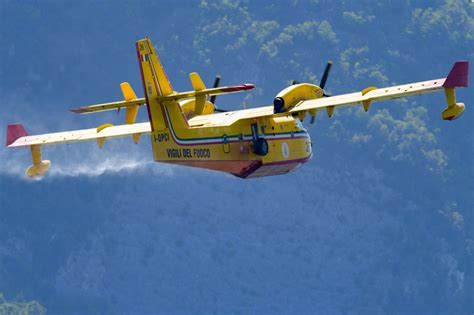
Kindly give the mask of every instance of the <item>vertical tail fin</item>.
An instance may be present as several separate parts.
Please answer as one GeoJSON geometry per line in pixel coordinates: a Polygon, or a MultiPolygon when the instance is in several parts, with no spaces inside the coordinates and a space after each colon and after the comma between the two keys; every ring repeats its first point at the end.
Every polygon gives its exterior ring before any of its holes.
{"type": "Polygon", "coordinates": [[[175,101],[168,101],[158,102],[156,98],[161,96],[165,96],[175,93],[164,70],[159,58],[155,51],[151,42],[148,38],[137,41],[136,45],[142,77],[142,81],[147,102],[150,122],[153,130],[162,130],[169,127],[169,120],[173,120],[173,124],[179,127],[187,127],[187,122],[181,111],[179,104],[175,101]]]}
{"type": "Polygon", "coordinates": [[[144,78],[146,82],[147,86],[147,92],[148,96],[165,96],[173,93],[173,89],[169,81],[161,63],[156,53],[150,40],[147,38],[137,42],[137,51],[139,56],[144,78]],[[152,87],[150,89],[149,83],[152,87]]]}

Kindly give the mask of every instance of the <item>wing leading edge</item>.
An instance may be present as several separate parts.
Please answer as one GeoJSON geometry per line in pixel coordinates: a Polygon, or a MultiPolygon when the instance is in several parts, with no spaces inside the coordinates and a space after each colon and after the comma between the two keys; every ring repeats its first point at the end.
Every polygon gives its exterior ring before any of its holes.
{"type": "Polygon", "coordinates": [[[386,100],[432,92],[442,88],[445,80],[444,78],[442,79],[412,83],[410,84],[380,88],[370,87],[360,92],[346,94],[303,101],[293,107],[289,112],[294,112],[313,109],[321,110],[330,106],[338,107],[359,104],[363,104],[363,102],[369,102],[386,100]]]}

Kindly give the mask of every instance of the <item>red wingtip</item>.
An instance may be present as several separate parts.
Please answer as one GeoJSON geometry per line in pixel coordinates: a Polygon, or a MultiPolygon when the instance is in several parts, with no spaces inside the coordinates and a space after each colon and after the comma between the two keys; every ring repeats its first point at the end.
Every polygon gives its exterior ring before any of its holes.
{"type": "Polygon", "coordinates": [[[235,85],[224,87],[223,86],[222,91],[227,92],[232,92],[249,90],[255,88],[255,85],[253,84],[241,84],[239,85],[235,85]]]}
{"type": "Polygon", "coordinates": [[[459,61],[455,62],[444,83],[443,86],[447,88],[462,87],[468,87],[469,62],[465,60],[462,61],[459,61]]]}
{"type": "Polygon", "coordinates": [[[24,128],[21,124],[13,124],[7,126],[7,128],[6,146],[10,145],[18,139],[25,136],[28,136],[28,134],[24,128]]]}

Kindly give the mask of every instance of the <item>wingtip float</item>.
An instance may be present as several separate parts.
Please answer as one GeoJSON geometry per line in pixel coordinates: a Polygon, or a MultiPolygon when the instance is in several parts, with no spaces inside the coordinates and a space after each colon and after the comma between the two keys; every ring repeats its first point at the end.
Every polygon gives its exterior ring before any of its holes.
{"type": "Polygon", "coordinates": [[[456,119],[461,116],[464,111],[465,106],[464,103],[457,103],[456,100],[455,88],[460,87],[468,87],[469,75],[469,63],[465,60],[455,62],[452,68],[445,80],[443,86],[445,89],[445,94],[447,103],[447,107],[442,113],[442,120],[452,120],[456,119]]]}
{"type": "Polygon", "coordinates": [[[332,118],[335,108],[360,104],[366,112],[374,102],[444,90],[447,106],[441,115],[443,120],[454,120],[462,114],[465,105],[456,101],[456,88],[468,86],[469,62],[464,60],[456,62],[446,78],[381,88],[371,86],[358,92],[334,96],[328,95],[324,90],[332,64],[328,63],[323,74],[320,86],[296,81],[276,95],[272,106],[232,111],[217,109],[215,105],[217,95],[253,90],[254,84],[243,84],[219,87],[220,77],[216,77],[213,88],[207,88],[198,73],[191,73],[190,78],[193,91],[175,92],[148,37],[136,42],[137,54],[145,97],[138,98],[130,85],[124,81],[120,86],[125,100],[76,108],[71,111],[81,114],[126,108],[125,124],[117,126],[106,124],[94,128],[30,136],[20,124],[8,125],[6,147],[30,147],[33,165],[26,170],[27,177],[41,176],[46,173],[52,162],[42,159],[42,146],[50,144],[70,143],[80,141],[97,141],[99,148],[103,147],[105,140],[117,137],[131,137],[136,144],[141,136],[150,133],[154,160],[159,162],[210,169],[229,173],[242,178],[249,178],[289,173],[298,168],[313,156],[310,136],[301,123],[309,113],[312,124],[317,111],[324,111],[332,118]],[[147,107],[149,122],[135,123],[139,106],[147,107]]]}

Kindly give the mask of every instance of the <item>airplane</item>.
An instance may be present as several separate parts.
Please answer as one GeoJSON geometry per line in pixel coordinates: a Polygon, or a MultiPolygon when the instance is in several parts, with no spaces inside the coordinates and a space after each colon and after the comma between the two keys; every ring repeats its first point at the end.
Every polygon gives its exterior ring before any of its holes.
{"type": "Polygon", "coordinates": [[[218,110],[214,104],[217,95],[246,91],[254,89],[253,83],[219,87],[219,76],[212,88],[207,88],[197,72],[188,74],[194,90],[186,92],[176,92],[171,85],[150,39],[147,37],[136,42],[136,49],[145,97],[138,98],[129,83],[125,82],[120,85],[124,97],[123,101],[81,107],[70,110],[75,113],[85,114],[125,108],[125,124],[116,126],[106,123],[95,128],[30,136],[21,124],[7,125],[6,144],[7,148],[30,147],[33,164],[25,171],[28,177],[43,176],[51,166],[51,161],[42,159],[42,146],[83,141],[97,141],[98,147],[102,148],[106,139],[121,137],[131,137],[136,144],[142,135],[150,135],[154,159],[158,162],[209,169],[229,173],[241,178],[252,178],[289,173],[311,159],[313,154],[311,138],[302,123],[309,113],[312,123],[317,112],[325,111],[330,118],[335,108],[359,104],[367,112],[373,102],[388,100],[444,90],[447,106],[441,114],[443,120],[454,120],[462,114],[465,107],[463,103],[457,103],[455,89],[468,86],[469,62],[464,60],[455,62],[447,77],[438,79],[382,88],[371,86],[357,92],[334,96],[328,95],[324,89],[332,63],[327,64],[319,85],[295,82],[277,94],[270,106],[231,111],[218,110]],[[139,107],[144,105],[147,107],[149,122],[135,123],[139,107]]]}

